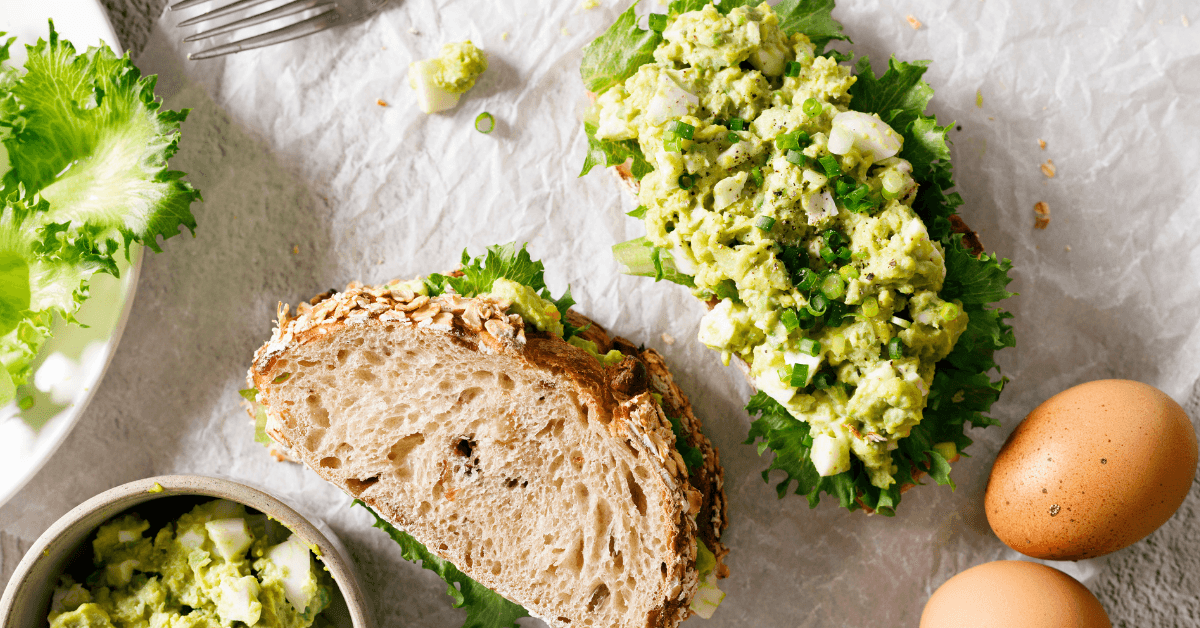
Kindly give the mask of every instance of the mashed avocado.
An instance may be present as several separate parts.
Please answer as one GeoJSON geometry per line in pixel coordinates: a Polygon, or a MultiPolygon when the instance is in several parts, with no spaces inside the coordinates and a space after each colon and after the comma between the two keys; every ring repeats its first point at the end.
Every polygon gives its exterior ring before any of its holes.
{"type": "Polygon", "coordinates": [[[408,76],[410,85],[417,92],[420,106],[425,113],[432,113],[452,108],[456,105],[460,96],[474,86],[476,78],[488,69],[487,56],[469,40],[467,41],[444,44],[438,57],[418,61],[410,64],[408,76]]]}
{"type": "MultiPolygon", "coordinates": [[[[565,329],[556,305],[552,302],[543,298],[530,286],[505,278],[497,278],[493,284],[489,296],[510,302],[509,311],[517,314],[541,331],[545,331],[560,337],[564,335],[565,329]]],[[[623,359],[623,355],[619,350],[613,349],[602,355],[598,351],[596,344],[581,337],[573,335],[567,339],[568,343],[589,353],[604,365],[618,363],[623,359]]]]}
{"type": "Polygon", "coordinates": [[[921,421],[937,362],[947,356],[969,321],[960,304],[938,298],[946,273],[944,251],[912,209],[917,188],[910,163],[898,157],[903,138],[875,115],[849,110],[849,90],[856,78],[833,59],[819,55],[806,35],[784,33],[772,8],[765,3],[755,7],[736,7],[725,16],[713,6],[671,17],[653,59],[622,83],[601,93],[592,114],[599,140],[635,140],[654,169],[642,179],[639,197],[650,243],[668,253],[677,270],[693,278],[695,294],[715,305],[701,323],[700,340],[729,359],[736,356],[748,362],[755,385],[811,427],[813,462],[821,476],[848,471],[852,454],[863,462],[872,484],[883,489],[895,482],[891,451],[921,421]]]}
{"type": "Polygon", "coordinates": [[[200,504],[152,536],[145,536],[151,524],[134,514],[126,515],[101,525],[92,544],[96,570],[86,579],[86,586],[65,575],[53,597],[49,619],[51,628],[127,628],[148,626],[197,627],[236,626],[306,628],[330,602],[332,586],[327,575],[314,562],[308,547],[295,535],[276,545],[268,541],[266,516],[248,514],[244,506],[223,499],[200,504]]]}

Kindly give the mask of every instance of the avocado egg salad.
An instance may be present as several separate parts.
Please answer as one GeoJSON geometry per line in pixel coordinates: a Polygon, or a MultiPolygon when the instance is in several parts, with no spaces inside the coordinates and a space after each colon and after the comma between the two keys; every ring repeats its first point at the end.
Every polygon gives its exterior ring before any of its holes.
{"type": "Polygon", "coordinates": [[[136,514],[126,514],[101,525],[92,542],[95,569],[81,585],[66,575],[53,595],[49,617],[50,628],[131,628],[148,626],[195,627],[222,627],[303,628],[312,625],[316,616],[330,604],[333,582],[314,559],[308,545],[293,534],[281,542],[270,542],[269,527],[280,527],[262,514],[250,514],[243,505],[223,499],[205,502],[148,536],[150,523],[136,514]]]}
{"type": "Polygon", "coordinates": [[[17,387],[29,381],[35,356],[49,337],[56,318],[76,324],[75,315],[89,294],[89,281],[97,272],[119,276],[118,256],[128,257],[135,242],[159,251],[158,239],[178,235],[181,226],[193,231],[197,223],[189,209],[192,202],[200,200],[200,193],[182,179],[185,173],[168,170],[168,161],[177,150],[180,124],[188,113],[162,109],[154,94],[155,77],[143,77],[127,56],[119,57],[106,45],[78,54],[70,43],[59,39],[51,24],[48,38],[28,47],[28,58],[22,68],[7,63],[14,39],[0,34],[0,364],[0,406],[15,400],[17,387]]]}
{"type": "Polygon", "coordinates": [[[966,248],[954,209],[962,202],[953,185],[945,127],[922,113],[933,91],[921,78],[927,64],[890,61],[888,71],[877,78],[865,56],[852,68],[839,64],[851,56],[824,50],[828,41],[845,38],[830,14],[833,3],[786,0],[773,7],[764,2],[679,0],[640,29],[633,6],[583,52],[582,77],[596,99],[584,122],[589,146],[582,175],[596,166],[618,166],[637,182],[639,207],[629,215],[642,219],[648,235],[613,247],[626,272],[682,283],[711,307],[700,323],[699,340],[729,360],[742,359],[758,392],[746,408],[756,416],[748,440],[776,453],[770,467],[788,474],[776,487],[781,498],[792,485],[815,506],[822,492],[835,496],[843,507],[893,514],[902,490],[927,472],[938,484],[950,484],[950,464],[971,441],[963,432],[966,421],[979,427],[996,423],[985,416],[1006,380],[992,381],[993,352],[1014,343],[1007,313],[988,306],[1007,296],[1009,262],[966,248]]]}

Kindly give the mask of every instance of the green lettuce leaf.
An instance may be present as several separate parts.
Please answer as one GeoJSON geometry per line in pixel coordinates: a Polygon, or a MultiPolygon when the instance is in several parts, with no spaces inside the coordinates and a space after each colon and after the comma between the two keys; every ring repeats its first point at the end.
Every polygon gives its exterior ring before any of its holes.
{"type": "Polygon", "coordinates": [[[490,292],[496,279],[503,278],[531,287],[542,298],[554,303],[564,327],[563,339],[567,340],[580,330],[569,323],[566,318],[567,310],[575,303],[568,288],[561,297],[554,298],[545,283],[543,262],[532,259],[524,243],[518,250],[515,243],[488,246],[486,254],[474,258],[464,249],[459,270],[461,276],[444,275],[435,273],[422,279],[431,297],[443,294],[448,288],[465,297],[471,297],[490,292]]]}
{"type": "MultiPolygon", "coordinates": [[[[7,65],[0,65],[0,360],[9,379],[17,385],[28,380],[30,366],[57,316],[69,322],[88,295],[88,282],[98,271],[118,276],[117,258],[137,242],[159,252],[158,238],[177,236],[182,226],[193,232],[196,224],[189,207],[201,195],[166,165],[178,147],[179,127],[188,113],[163,110],[153,94],[155,77],[143,77],[127,56],[119,57],[106,45],[78,54],[70,43],[59,39],[51,21],[48,39],[27,47],[29,55],[22,72],[7,65]]],[[[10,401],[9,387],[0,382],[0,404],[10,401]]],[[[7,60],[11,37],[0,48],[0,64],[7,60]]]]}
{"type": "Polygon", "coordinates": [[[580,176],[586,176],[595,166],[608,167],[631,161],[630,169],[635,179],[639,180],[655,168],[647,161],[637,141],[632,139],[619,141],[597,139],[595,135],[598,127],[594,122],[584,121],[585,132],[588,142],[588,149],[580,176]]]}
{"type": "Polygon", "coordinates": [[[508,600],[494,591],[480,584],[464,574],[452,564],[434,554],[410,535],[394,527],[358,499],[353,503],[364,508],[376,519],[373,526],[385,531],[401,547],[403,558],[415,563],[419,562],[423,568],[434,572],[448,584],[447,593],[454,601],[453,608],[465,608],[468,617],[461,628],[517,628],[516,620],[530,615],[524,608],[508,600]]]}
{"type": "Polygon", "coordinates": [[[599,94],[633,75],[639,66],[653,61],[653,51],[662,40],[661,34],[652,30],[643,30],[637,27],[636,0],[626,11],[622,13],[609,29],[584,48],[580,69],[584,85],[589,92],[599,94]]]}
{"type": "Polygon", "coordinates": [[[831,13],[835,5],[834,0],[784,0],[773,7],[780,20],[780,29],[789,34],[804,33],[817,48],[817,54],[822,54],[825,45],[832,40],[849,40],[842,32],[843,26],[833,18],[831,13]]]}

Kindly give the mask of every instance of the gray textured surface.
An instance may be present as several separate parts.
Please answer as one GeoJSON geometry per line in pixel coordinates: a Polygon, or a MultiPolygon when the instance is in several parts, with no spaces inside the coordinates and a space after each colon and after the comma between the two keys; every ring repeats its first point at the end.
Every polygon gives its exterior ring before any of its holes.
{"type": "MultiPolygon", "coordinates": [[[[745,387],[733,369],[711,376],[713,358],[691,341],[698,315],[687,296],[665,312],[639,292],[644,283],[614,275],[604,251],[611,240],[641,234],[621,217],[617,189],[602,177],[574,180],[580,145],[574,118],[575,51],[612,14],[603,9],[579,17],[566,8],[540,26],[571,31],[535,65],[524,65],[515,48],[502,48],[494,31],[512,29],[512,47],[528,42],[533,25],[486,13],[455,24],[422,0],[398,2],[377,20],[349,34],[390,50],[385,57],[313,55],[307,67],[262,57],[264,81],[230,82],[218,67],[183,67],[157,24],[163,0],[104,0],[122,42],[146,72],[160,72],[159,92],[171,107],[192,107],[175,166],[205,193],[196,238],[179,237],[146,259],[128,330],[90,409],[53,459],[0,513],[0,583],[4,583],[24,548],[69,507],[121,482],[170,471],[219,473],[268,486],[285,498],[314,504],[354,553],[383,625],[458,626],[439,580],[406,563],[335,490],[298,469],[266,462],[250,437],[236,391],[252,350],[267,337],[276,300],[295,301],[354,278],[375,281],[443,268],[462,250],[502,239],[529,239],[551,268],[549,282],[559,288],[570,280],[585,309],[620,332],[661,349],[677,368],[727,466],[734,552],[728,599],[711,626],[745,623],[775,608],[793,624],[826,627],[831,616],[862,625],[914,625],[926,596],[947,577],[978,562],[1007,556],[982,517],[983,482],[1003,438],[1032,407],[1058,390],[1088,379],[1128,376],[1158,385],[1200,415],[1196,379],[1197,316],[1190,290],[1155,279],[1184,268],[1200,278],[1200,257],[1194,235],[1195,177],[1159,176],[1141,168],[1157,152],[1200,143],[1200,45],[1177,30],[1183,6],[1172,3],[1081,5],[1078,11],[962,1],[941,9],[846,2],[837,15],[871,57],[932,58],[938,115],[964,123],[954,150],[967,215],[990,247],[1015,260],[1018,347],[1000,358],[1013,383],[995,412],[1004,427],[977,433],[974,457],[955,466],[958,493],[928,487],[908,494],[895,520],[846,515],[826,503],[812,512],[796,497],[779,502],[757,475],[763,464],[742,441],[746,419],[737,402],[745,387]],[[468,32],[499,51],[466,110],[439,121],[373,105],[376,97],[406,98],[401,72],[412,53],[428,54],[435,40],[463,37],[468,32]],[[377,145],[329,152],[352,127],[329,129],[302,116],[324,98],[333,100],[351,116],[401,130],[402,142],[381,136],[377,145]],[[439,164],[476,157],[484,183],[454,180],[455,192],[432,192],[406,171],[439,183],[439,164]],[[1098,152],[1094,140],[1132,118],[1146,130],[1145,152],[1098,152]],[[322,91],[332,75],[349,70],[379,78],[377,85],[349,94],[322,91]],[[485,143],[459,133],[482,106],[496,113],[502,127],[485,143]],[[528,134],[558,132],[566,165],[547,162],[528,134]],[[1052,227],[1031,237],[1032,202],[1046,199],[1055,211],[1052,227]],[[477,221],[477,205],[508,207],[518,203],[547,212],[497,212],[491,225],[477,221]],[[1106,96],[1134,84],[1147,95],[1136,106],[1115,104],[1106,96]],[[296,99],[294,118],[263,108],[280,94],[296,99]],[[1049,156],[1060,166],[1057,180],[1044,181],[1035,165],[1049,156]],[[915,35],[902,20],[910,9],[927,24],[915,35]],[[353,183],[361,179],[384,182],[364,197],[353,183]],[[594,234],[549,248],[561,232],[594,234]],[[656,341],[663,329],[682,340],[669,347],[656,341]],[[1051,153],[1037,152],[1035,138],[1048,138],[1051,153]],[[426,39],[406,35],[409,24],[420,25],[426,39]],[[985,109],[974,107],[975,89],[985,91],[985,109]],[[421,213],[437,210],[443,217],[428,225],[421,213]],[[971,63],[995,57],[981,72],[971,63]],[[873,615],[871,599],[887,600],[873,615]]],[[[1179,514],[1141,544],[1077,568],[1120,627],[1200,626],[1200,490],[1196,484],[1179,514]]],[[[336,49],[336,35],[304,44],[336,49]]]]}

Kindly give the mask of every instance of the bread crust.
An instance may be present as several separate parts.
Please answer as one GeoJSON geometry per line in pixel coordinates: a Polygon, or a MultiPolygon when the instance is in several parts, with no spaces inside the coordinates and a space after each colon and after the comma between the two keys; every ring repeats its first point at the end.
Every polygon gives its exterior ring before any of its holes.
{"type": "MultiPolygon", "coordinates": [[[[279,392],[287,383],[279,364],[295,349],[313,343],[328,342],[346,328],[358,325],[390,326],[424,336],[431,342],[452,342],[469,351],[485,354],[503,354],[528,368],[551,374],[559,385],[569,386],[585,408],[586,420],[603,422],[609,437],[625,441],[657,476],[667,517],[674,525],[662,534],[677,556],[668,567],[668,586],[660,607],[648,616],[646,627],[673,627],[693,613],[688,607],[698,585],[695,539],[703,540],[718,558],[717,576],[724,577],[729,571],[722,560],[728,551],[718,540],[726,522],[723,477],[716,450],[704,435],[688,404],[656,352],[638,349],[623,339],[611,339],[601,327],[572,311],[568,315],[573,324],[589,327],[582,335],[605,351],[615,346],[627,354],[624,362],[604,368],[593,356],[553,335],[526,328],[521,317],[507,312],[507,302],[484,298],[467,299],[451,293],[429,299],[407,289],[351,283],[344,292],[320,295],[291,314],[289,306],[281,305],[272,339],[256,352],[248,377],[268,415],[267,433],[313,471],[369,505],[396,526],[407,531],[434,552],[451,561],[428,536],[423,539],[413,518],[374,498],[361,478],[343,477],[339,470],[323,468],[313,453],[304,449],[301,434],[286,427],[294,424],[279,392]],[[703,467],[690,475],[677,449],[667,415],[678,417],[689,432],[687,441],[706,455],[703,467]],[[640,386],[630,380],[630,369],[649,373],[640,386]],[[661,406],[652,393],[662,396],[661,406]]],[[[487,573],[456,564],[468,576],[521,604],[514,592],[487,573]]],[[[555,617],[541,617],[553,626],[571,625],[555,617]]]]}

